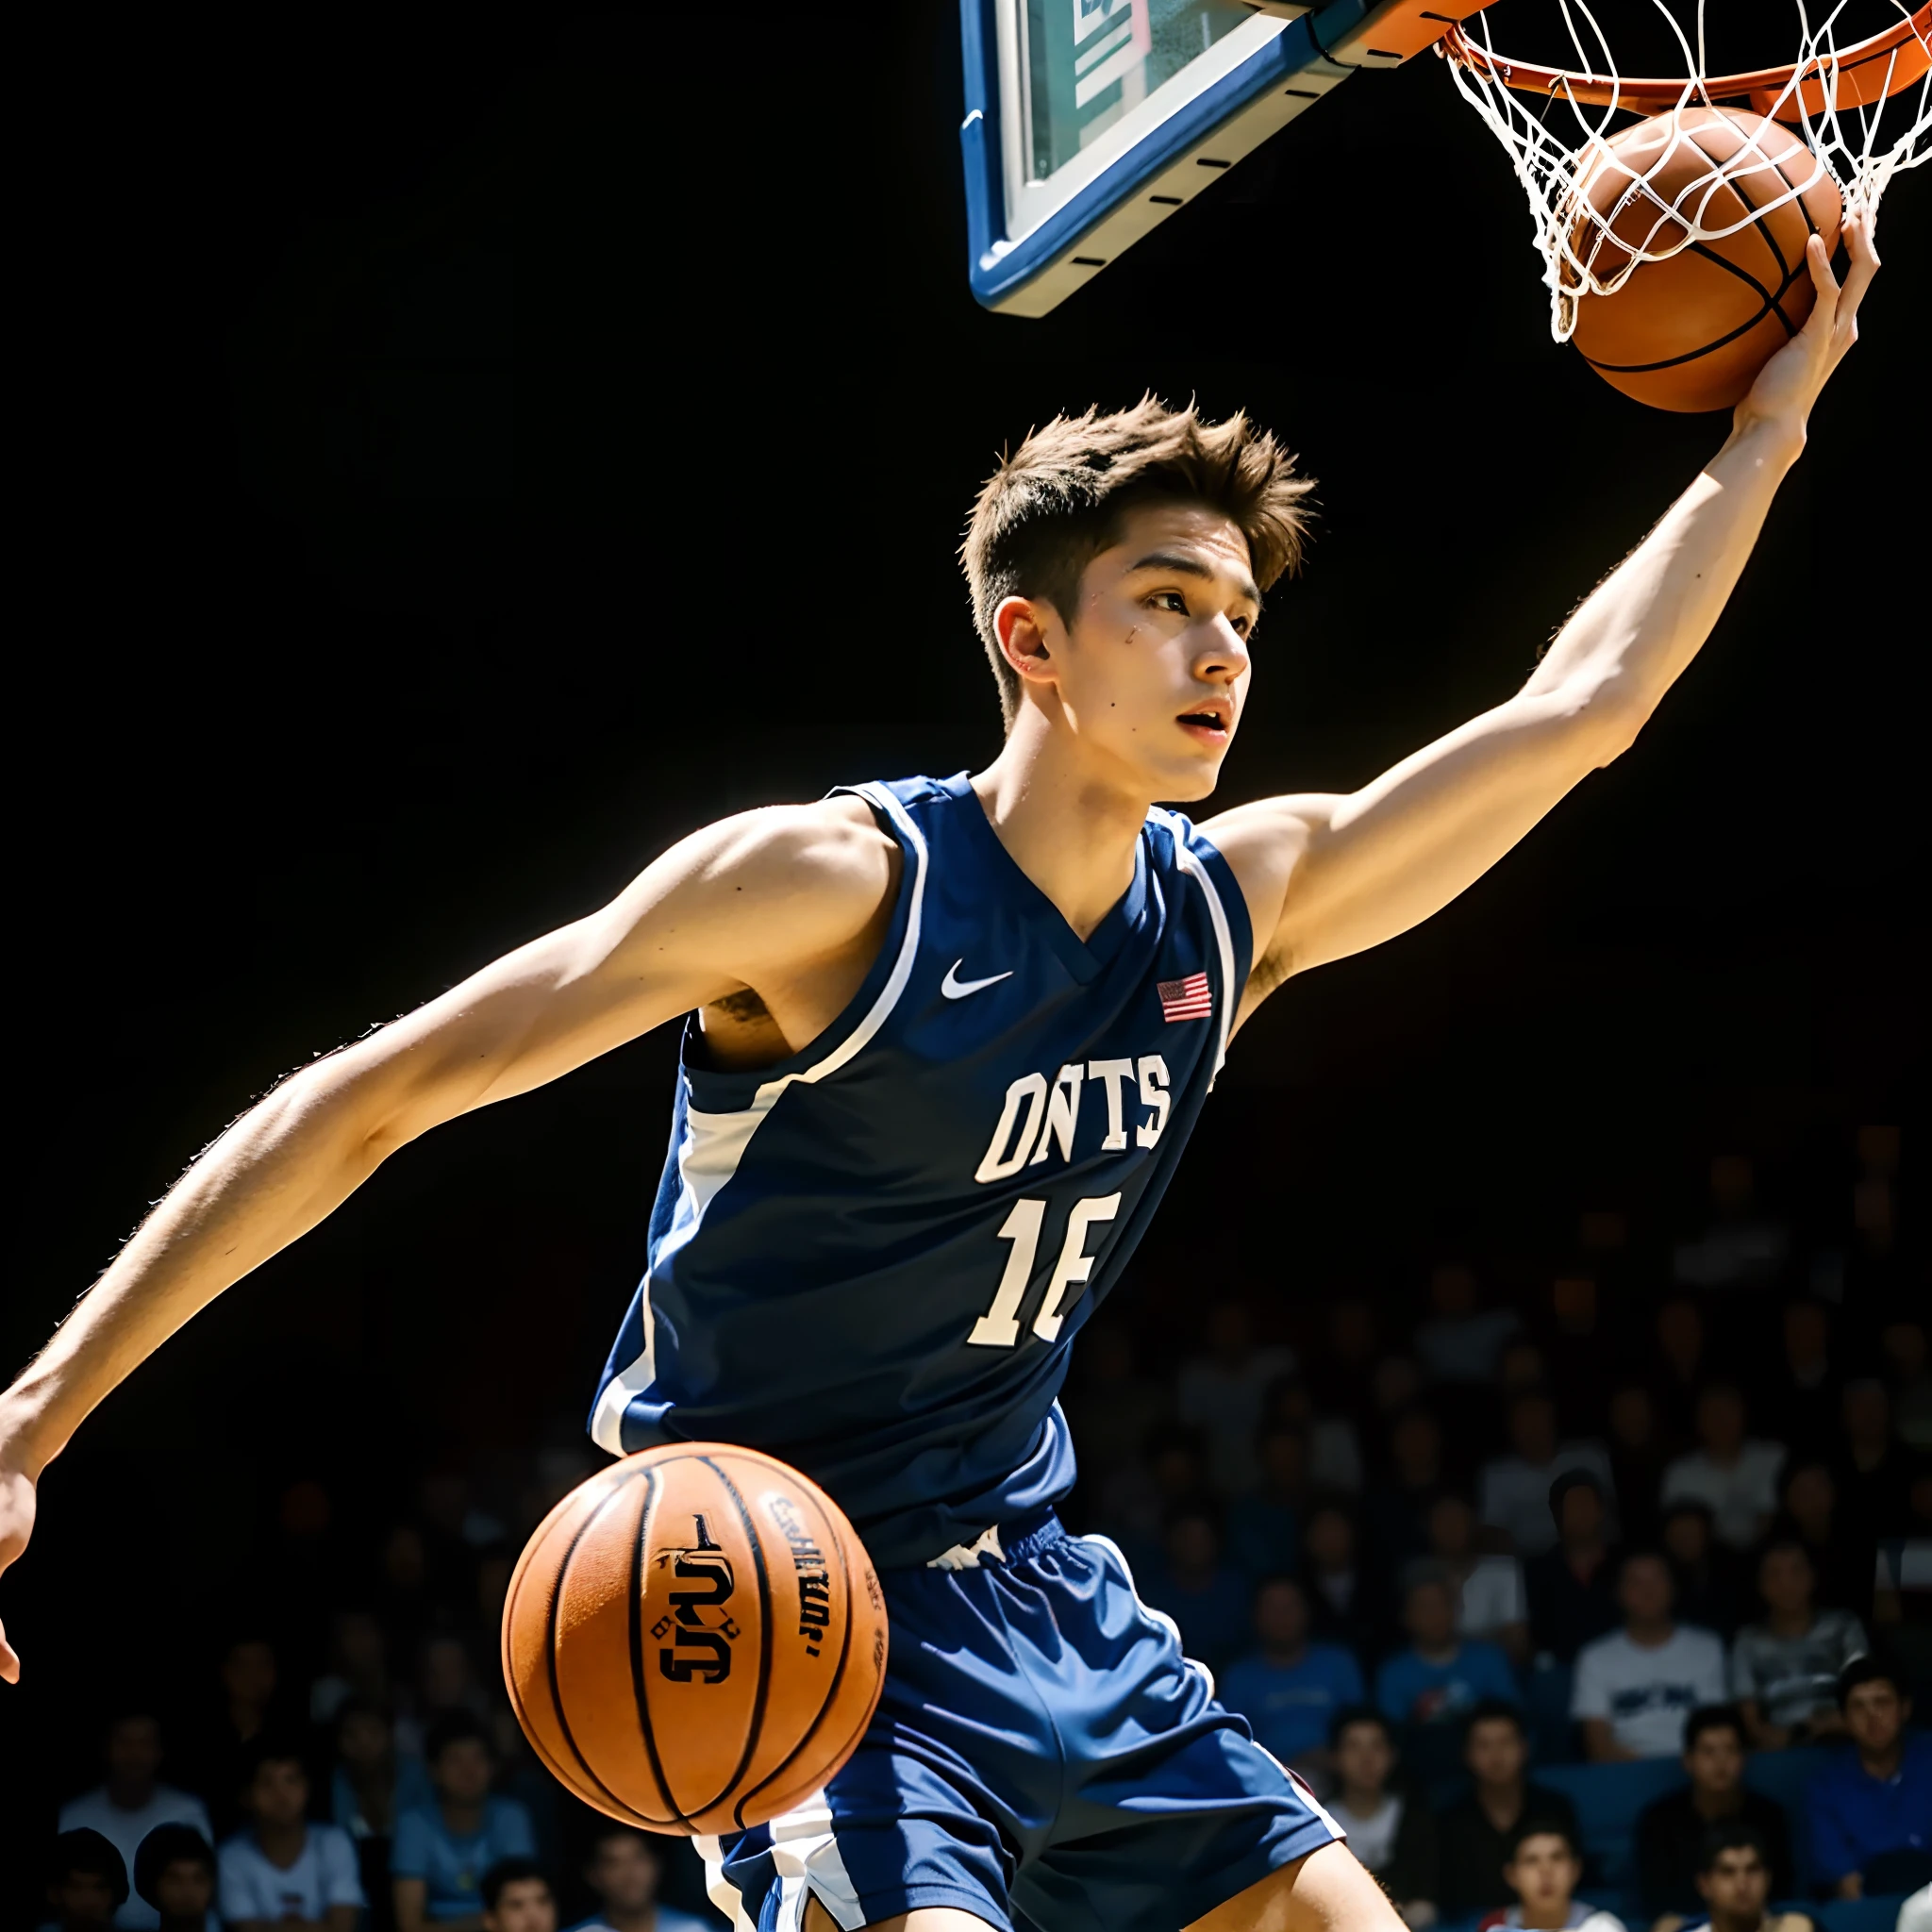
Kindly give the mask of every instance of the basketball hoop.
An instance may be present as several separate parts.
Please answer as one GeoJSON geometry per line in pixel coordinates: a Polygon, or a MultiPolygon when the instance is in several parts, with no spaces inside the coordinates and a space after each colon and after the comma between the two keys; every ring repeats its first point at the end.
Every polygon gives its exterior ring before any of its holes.
{"type": "Polygon", "coordinates": [[[1893,0],[1899,18],[1882,32],[1840,48],[1834,34],[1843,0],[1813,29],[1802,0],[1794,0],[1801,41],[1794,62],[1747,73],[1711,75],[1705,59],[1705,0],[1698,0],[1695,46],[1662,0],[1653,0],[1683,53],[1686,75],[1673,79],[1628,78],[1619,74],[1607,36],[1586,0],[1556,0],[1579,65],[1575,70],[1537,65],[1500,55],[1491,40],[1486,13],[1447,29],[1438,44],[1457,88],[1503,145],[1529,199],[1557,341],[1571,338],[1583,294],[1614,294],[1641,266],[1735,235],[1829,179],[1842,197],[1845,213],[1873,222],[1892,175],[1932,158],[1932,0],[1912,12],[1893,0]],[[1787,185],[1772,198],[1717,191],[1762,178],[1776,158],[1755,138],[1703,175],[1694,206],[1656,192],[1651,183],[1677,158],[1679,123],[1687,110],[1730,105],[1800,129],[1813,167],[1775,176],[1787,185]],[[1623,166],[1611,146],[1616,116],[1670,117],[1653,157],[1607,201],[1600,190],[1605,169],[1623,166]]]}

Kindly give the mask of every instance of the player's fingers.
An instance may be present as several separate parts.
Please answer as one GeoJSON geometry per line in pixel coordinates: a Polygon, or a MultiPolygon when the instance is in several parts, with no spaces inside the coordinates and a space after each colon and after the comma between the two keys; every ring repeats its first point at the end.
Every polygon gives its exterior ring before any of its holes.
{"type": "Polygon", "coordinates": [[[1829,252],[1821,237],[1814,232],[1807,239],[1806,251],[1807,262],[1814,287],[1816,302],[1812,315],[1824,318],[1823,325],[1828,329],[1834,321],[1840,289],[1831,267],[1829,252]]]}
{"type": "Polygon", "coordinates": [[[1840,294],[1837,319],[1840,327],[1851,324],[1880,266],[1876,254],[1869,216],[1859,213],[1847,222],[1844,238],[1851,265],[1840,294]]]}
{"type": "Polygon", "coordinates": [[[20,1659],[17,1654],[7,1641],[4,1632],[4,1625],[0,1625],[0,1680],[17,1684],[20,1676],[20,1659]]]}

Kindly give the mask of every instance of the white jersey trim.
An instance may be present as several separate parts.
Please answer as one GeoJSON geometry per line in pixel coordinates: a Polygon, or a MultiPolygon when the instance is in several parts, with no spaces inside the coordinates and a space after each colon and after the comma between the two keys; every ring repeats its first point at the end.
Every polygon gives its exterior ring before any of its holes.
{"type": "Polygon", "coordinates": [[[714,1835],[694,1836],[693,1842],[704,1864],[707,1892],[709,1901],[728,1922],[732,1932],[757,1932],[757,1928],[744,1911],[742,1894],[724,1878],[723,1852],[720,1838],[714,1835]]]}
{"type": "MultiPolygon", "coordinates": [[[[881,785],[864,784],[852,791],[890,815],[912,855],[913,870],[906,930],[891,974],[870,1009],[840,1045],[810,1065],[758,1086],[749,1108],[730,1112],[704,1112],[691,1106],[689,1079],[684,1080],[684,1134],[678,1149],[679,1191],[669,1231],[652,1257],[656,1266],[697,1235],[706,1208],[735,1174],[755,1133],[788,1086],[795,1082],[816,1083],[845,1066],[875,1037],[904,993],[917,960],[929,856],[924,837],[898,799],[881,785]]],[[[648,1273],[640,1292],[643,1341],[640,1354],[607,1384],[597,1402],[590,1431],[592,1440],[613,1456],[623,1456],[622,1424],[628,1405],[655,1382],[655,1324],[648,1273]]]]}

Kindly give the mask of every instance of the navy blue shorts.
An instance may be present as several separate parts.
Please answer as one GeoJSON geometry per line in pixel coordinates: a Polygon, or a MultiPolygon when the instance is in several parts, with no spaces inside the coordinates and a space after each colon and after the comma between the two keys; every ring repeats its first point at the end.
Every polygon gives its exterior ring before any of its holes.
{"type": "Polygon", "coordinates": [[[1052,1516],[1008,1537],[1003,1558],[980,1542],[974,1567],[891,1570],[882,1576],[891,1620],[891,1661],[881,1704],[858,1752],[821,1794],[782,1818],[725,1840],[701,1840],[712,1897],[741,1932],[798,1932],[809,1892],[844,1932],[922,1907],[955,1906],[1007,1932],[1175,1932],[1279,1868],[1342,1835],[1305,1786],[1252,1740],[1246,1722],[1216,1703],[1208,1671],[1183,1657],[1175,1625],[1140,1602],[1123,1557],[1106,1539],[1071,1537],[1052,1516]]]}

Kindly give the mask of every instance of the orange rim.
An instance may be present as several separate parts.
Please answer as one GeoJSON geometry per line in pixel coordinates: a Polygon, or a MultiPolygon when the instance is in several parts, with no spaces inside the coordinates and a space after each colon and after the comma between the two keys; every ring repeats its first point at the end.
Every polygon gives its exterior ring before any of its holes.
{"type": "MultiPolygon", "coordinates": [[[[1561,95],[1580,105],[1654,112],[1671,108],[1686,96],[1707,103],[1745,102],[1757,112],[1793,123],[1824,111],[1825,86],[1821,63],[1816,62],[1793,89],[1800,63],[1704,79],[1619,78],[1510,60],[1474,44],[1459,25],[1450,26],[1440,42],[1442,52],[1477,74],[1517,91],[1561,95]]],[[[1873,105],[1920,81],[1932,67],[1932,0],[1914,13],[1838,55],[1833,108],[1841,110],[1873,105]]]]}

